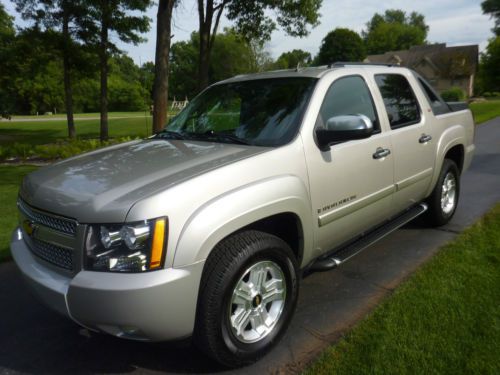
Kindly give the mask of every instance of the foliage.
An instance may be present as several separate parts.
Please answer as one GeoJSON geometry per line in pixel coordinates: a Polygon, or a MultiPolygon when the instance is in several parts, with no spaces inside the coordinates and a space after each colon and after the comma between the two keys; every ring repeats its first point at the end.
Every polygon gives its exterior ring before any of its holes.
{"type": "Polygon", "coordinates": [[[118,48],[110,36],[111,33],[123,42],[137,44],[145,40],[140,36],[149,30],[151,20],[143,14],[152,4],[152,0],[116,0],[112,1],[92,0],[84,0],[86,14],[82,14],[75,20],[79,27],[79,37],[88,45],[92,46],[99,56],[100,78],[100,111],[101,115],[100,130],[100,138],[103,141],[108,139],[108,112],[109,108],[108,95],[108,61],[112,52],[117,52],[118,48]]]}
{"type": "Polygon", "coordinates": [[[447,102],[460,101],[464,100],[466,96],[464,92],[461,88],[457,87],[450,87],[452,88],[446,90],[441,93],[441,97],[447,102]]]}
{"type": "Polygon", "coordinates": [[[305,67],[310,66],[312,62],[311,53],[307,52],[300,49],[294,49],[294,50],[282,53],[273,65],[274,69],[292,69],[298,66],[305,67]]]}
{"type": "MultiPolygon", "coordinates": [[[[227,28],[215,38],[212,54],[215,57],[210,61],[209,70],[209,83],[219,81],[236,75],[258,71],[267,66],[270,65],[269,60],[259,45],[255,45],[248,42],[233,29],[227,28]]],[[[192,98],[198,93],[198,83],[197,79],[198,57],[199,33],[193,32],[189,41],[182,41],[174,43],[171,47],[170,64],[169,91],[172,97],[176,97],[177,99],[192,98]]]]}
{"type": "Polygon", "coordinates": [[[319,23],[319,10],[322,4],[322,0],[294,0],[279,2],[268,0],[253,1],[237,0],[227,1],[228,19],[234,21],[237,31],[247,39],[259,38],[263,40],[269,40],[273,31],[279,26],[289,35],[296,37],[302,37],[308,34],[307,25],[317,26],[319,23]],[[275,23],[269,16],[269,11],[274,11],[277,15],[275,23]]]}
{"type": "Polygon", "coordinates": [[[478,77],[481,85],[481,91],[500,91],[500,36],[490,39],[485,52],[481,54],[478,77]]]}
{"type": "Polygon", "coordinates": [[[426,23],[423,15],[415,12],[408,15],[402,10],[389,9],[382,15],[376,13],[366,25],[367,29],[362,32],[368,54],[381,54],[390,51],[409,49],[412,46],[425,44],[427,35],[429,28],[426,23]]]}
{"type": "Polygon", "coordinates": [[[455,241],[443,247],[437,255],[400,286],[365,319],[335,345],[327,349],[324,353],[305,373],[312,374],[494,374],[500,373],[498,354],[500,350],[500,310],[497,305],[500,298],[500,252],[500,205],[496,205],[486,217],[464,232],[455,241]]]}
{"type": "Polygon", "coordinates": [[[200,89],[206,88],[209,81],[209,69],[211,54],[221,15],[227,9],[226,15],[229,20],[234,21],[236,31],[248,41],[255,40],[262,42],[269,40],[273,31],[279,26],[289,35],[301,37],[308,35],[308,25],[316,26],[319,22],[319,10],[323,0],[291,0],[282,2],[271,0],[248,1],[244,0],[200,0],[198,4],[199,22],[199,52],[198,81],[200,89]],[[276,14],[276,22],[269,16],[272,11],[276,14]]]}
{"type": "Polygon", "coordinates": [[[490,14],[493,19],[495,20],[495,25],[493,29],[492,30],[495,34],[496,36],[500,36],[500,0],[485,0],[481,3],[482,9],[484,14],[490,14]]]}
{"type": "Polygon", "coordinates": [[[35,166],[0,166],[0,176],[3,176],[0,180],[0,261],[4,261],[10,259],[10,255],[9,246],[12,232],[18,224],[16,218],[18,214],[16,202],[19,188],[23,177],[27,174],[37,169],[35,166]]]}
{"type": "Polygon", "coordinates": [[[323,40],[318,54],[314,63],[316,65],[324,65],[335,62],[344,61],[363,61],[366,56],[364,44],[362,39],[356,32],[346,28],[337,28],[326,35],[323,40]]]}
{"type": "Polygon", "coordinates": [[[3,4],[1,2],[0,4],[0,38],[2,38],[6,36],[13,36],[15,33],[14,22],[13,24],[14,18],[7,13],[3,4]]]}
{"type": "Polygon", "coordinates": [[[109,141],[101,142],[97,139],[74,139],[68,140],[60,139],[53,143],[33,146],[25,143],[16,143],[5,146],[0,146],[0,161],[8,160],[13,158],[23,160],[53,160],[66,158],[107,146],[119,143],[127,142],[135,139],[131,137],[122,137],[120,138],[115,138],[109,141]]]}

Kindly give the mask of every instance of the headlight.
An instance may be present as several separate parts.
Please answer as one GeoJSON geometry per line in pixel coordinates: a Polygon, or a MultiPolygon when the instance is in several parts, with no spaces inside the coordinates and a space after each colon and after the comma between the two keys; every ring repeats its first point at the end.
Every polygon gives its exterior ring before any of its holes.
{"type": "Polygon", "coordinates": [[[149,220],[121,225],[117,224],[91,225],[88,231],[85,244],[85,251],[86,257],[85,268],[89,270],[119,272],[139,272],[159,269],[163,265],[167,233],[167,218],[159,218],[153,220],[149,220]]]}

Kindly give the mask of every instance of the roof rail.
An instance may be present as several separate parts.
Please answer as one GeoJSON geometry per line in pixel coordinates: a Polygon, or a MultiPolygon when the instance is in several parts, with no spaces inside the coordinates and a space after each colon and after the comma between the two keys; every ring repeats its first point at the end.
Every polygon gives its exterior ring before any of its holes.
{"type": "Polygon", "coordinates": [[[333,62],[335,63],[330,63],[327,68],[335,68],[349,66],[360,66],[358,65],[365,66],[378,66],[395,67],[399,67],[399,65],[384,63],[375,63],[355,62],[333,62]]]}

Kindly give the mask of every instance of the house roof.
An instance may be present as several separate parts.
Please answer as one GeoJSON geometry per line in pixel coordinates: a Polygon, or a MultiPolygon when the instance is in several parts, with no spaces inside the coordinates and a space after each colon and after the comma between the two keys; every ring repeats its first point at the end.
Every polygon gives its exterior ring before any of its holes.
{"type": "Polygon", "coordinates": [[[475,73],[477,69],[479,52],[478,45],[471,45],[448,47],[443,43],[439,44],[434,44],[418,46],[413,46],[408,50],[390,51],[383,54],[368,56],[365,60],[366,62],[385,63],[390,63],[408,67],[417,70],[421,64],[427,64],[443,77],[452,77],[467,76],[475,73]]]}

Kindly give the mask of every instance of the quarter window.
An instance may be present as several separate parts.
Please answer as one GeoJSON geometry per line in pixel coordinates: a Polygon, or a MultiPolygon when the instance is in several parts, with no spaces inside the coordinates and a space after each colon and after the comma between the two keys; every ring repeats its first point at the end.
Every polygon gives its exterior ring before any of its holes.
{"type": "Polygon", "coordinates": [[[420,121],[420,112],[418,103],[408,81],[404,76],[397,74],[386,74],[382,75],[376,75],[375,79],[378,86],[384,102],[391,127],[393,129],[417,123],[420,121]]]}
{"type": "Polygon", "coordinates": [[[339,79],[332,83],[326,95],[321,107],[317,122],[317,126],[324,126],[331,117],[342,115],[352,115],[361,114],[366,116],[372,121],[375,131],[379,130],[376,111],[373,102],[371,94],[363,78],[359,76],[347,76],[339,79]]]}
{"type": "Polygon", "coordinates": [[[423,79],[419,78],[418,77],[418,81],[425,95],[431,106],[432,112],[436,115],[444,114],[450,112],[447,106],[444,102],[434,91],[423,79]]]}

